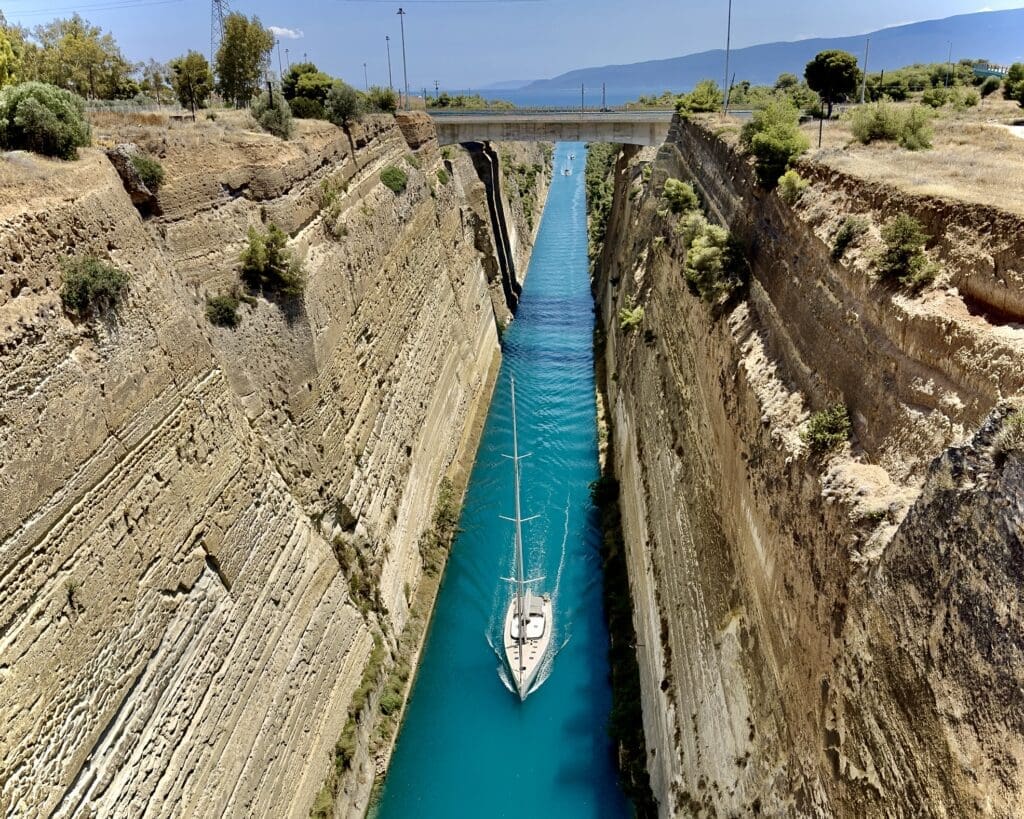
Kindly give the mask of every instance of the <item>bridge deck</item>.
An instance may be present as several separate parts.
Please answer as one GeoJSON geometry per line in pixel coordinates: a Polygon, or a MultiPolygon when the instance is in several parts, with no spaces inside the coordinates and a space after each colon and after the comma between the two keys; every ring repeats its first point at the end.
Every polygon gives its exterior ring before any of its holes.
{"type": "Polygon", "coordinates": [[[577,141],[614,142],[643,145],[659,145],[664,141],[674,113],[670,111],[551,111],[516,110],[512,111],[490,111],[430,112],[438,132],[439,142],[443,144],[482,141],[577,141]]]}

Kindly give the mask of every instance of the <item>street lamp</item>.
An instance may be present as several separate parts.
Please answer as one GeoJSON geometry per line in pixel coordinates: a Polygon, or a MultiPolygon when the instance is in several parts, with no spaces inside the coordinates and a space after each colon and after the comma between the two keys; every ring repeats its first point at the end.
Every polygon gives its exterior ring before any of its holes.
{"type": "Polygon", "coordinates": [[[367,63],[365,62],[363,63],[364,73],[364,90],[368,92],[369,90],[368,82],[367,67],[367,63]]]}
{"type": "Polygon", "coordinates": [[[404,9],[400,7],[397,13],[400,17],[402,46],[403,64],[403,72],[405,95],[405,109],[408,110],[409,106],[409,98],[405,43],[404,32],[404,18],[405,14],[404,9]]]}
{"type": "Polygon", "coordinates": [[[732,0],[729,0],[728,5],[727,30],[727,35],[725,59],[725,80],[723,100],[723,114],[727,115],[728,111],[730,87],[729,78],[729,68],[731,37],[731,16],[732,0]]]}
{"type": "Polygon", "coordinates": [[[949,48],[947,60],[947,65],[946,80],[945,87],[948,88],[950,84],[951,64],[952,46],[952,42],[948,41],[949,48]]]}
{"type": "Polygon", "coordinates": [[[386,35],[387,62],[388,66],[389,88],[393,92],[392,70],[391,66],[390,49],[390,37],[386,35]]]}

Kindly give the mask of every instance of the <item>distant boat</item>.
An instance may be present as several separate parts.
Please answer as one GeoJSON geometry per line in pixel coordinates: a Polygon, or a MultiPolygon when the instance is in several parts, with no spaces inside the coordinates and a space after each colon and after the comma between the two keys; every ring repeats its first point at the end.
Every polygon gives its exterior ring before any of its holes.
{"type": "Polygon", "coordinates": [[[565,168],[563,171],[563,175],[566,176],[571,176],[572,172],[570,168],[565,168]]]}
{"type": "Polygon", "coordinates": [[[508,578],[514,585],[515,592],[505,615],[503,638],[506,660],[520,700],[525,700],[530,691],[549,646],[553,624],[553,612],[551,598],[547,593],[538,595],[528,589],[529,585],[544,579],[540,577],[527,580],[524,576],[524,567],[521,524],[526,521],[521,517],[519,461],[525,456],[518,456],[518,445],[514,378],[511,385],[513,434],[513,454],[511,458],[514,466],[515,518],[506,518],[515,524],[515,578],[508,578]]]}
{"type": "Polygon", "coordinates": [[[570,153],[568,156],[569,160],[571,161],[575,160],[576,156],[574,153],[570,153]]]}

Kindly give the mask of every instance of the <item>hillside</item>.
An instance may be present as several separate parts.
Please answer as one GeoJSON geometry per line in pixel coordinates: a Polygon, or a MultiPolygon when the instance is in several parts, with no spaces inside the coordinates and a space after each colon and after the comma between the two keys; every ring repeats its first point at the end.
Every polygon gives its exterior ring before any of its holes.
{"type": "MultiPolygon", "coordinates": [[[[760,83],[770,83],[782,72],[800,72],[805,63],[823,49],[844,49],[862,56],[866,37],[871,37],[869,64],[870,70],[890,69],[918,62],[937,62],[947,58],[947,42],[954,42],[954,60],[964,58],[984,58],[1003,65],[1024,58],[1024,8],[994,12],[982,12],[910,24],[852,36],[769,43],[732,50],[730,71],[737,79],[760,83]]],[[[700,80],[710,77],[721,83],[724,66],[724,50],[716,49],[670,59],[579,69],[545,80],[538,80],[525,87],[531,90],[554,90],[606,84],[609,90],[628,90],[637,93],[657,93],[666,89],[685,90],[700,80]]]]}

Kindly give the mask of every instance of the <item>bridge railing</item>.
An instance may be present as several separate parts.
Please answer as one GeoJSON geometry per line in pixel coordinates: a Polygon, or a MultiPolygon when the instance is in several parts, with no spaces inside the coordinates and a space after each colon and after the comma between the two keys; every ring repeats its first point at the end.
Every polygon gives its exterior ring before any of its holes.
{"type": "Polygon", "coordinates": [[[510,117],[521,115],[641,115],[649,115],[661,118],[675,113],[675,108],[629,108],[624,106],[604,107],[531,106],[501,109],[478,108],[474,109],[460,108],[428,108],[427,113],[433,117],[481,116],[510,117]]]}

